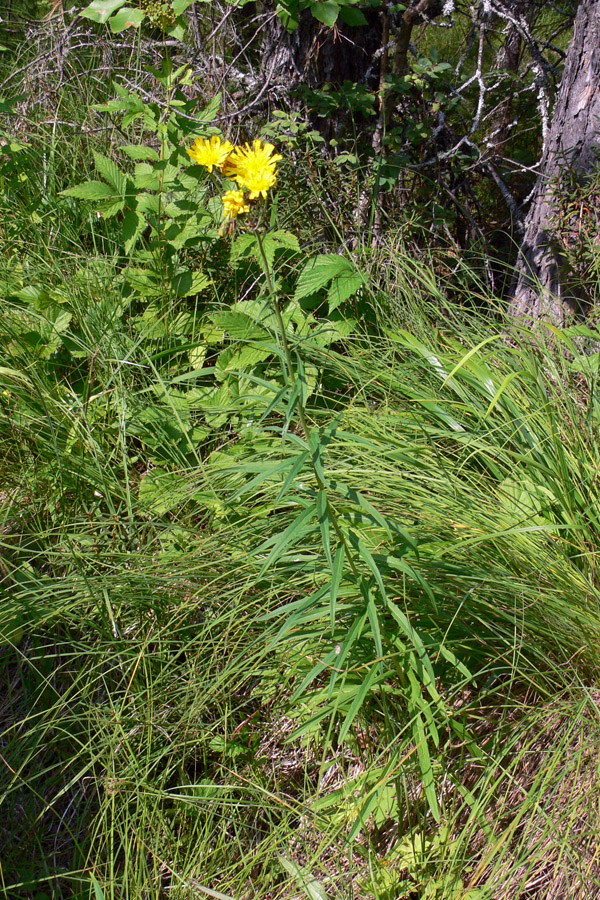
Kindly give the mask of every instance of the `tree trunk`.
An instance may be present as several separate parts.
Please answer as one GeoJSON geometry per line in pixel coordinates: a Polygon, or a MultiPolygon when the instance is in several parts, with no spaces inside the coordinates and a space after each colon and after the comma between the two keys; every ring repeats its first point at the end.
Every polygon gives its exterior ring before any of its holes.
{"type": "Polygon", "coordinates": [[[525,221],[525,231],[518,262],[510,309],[513,316],[533,320],[545,318],[561,326],[570,314],[580,312],[578,300],[565,284],[565,262],[553,237],[553,228],[556,217],[555,194],[561,190],[560,175],[566,169],[582,183],[598,164],[600,143],[600,0],[584,0],[578,7],[572,38],[541,163],[541,168],[530,209],[525,221]]]}
{"type": "Polygon", "coordinates": [[[340,21],[331,29],[315,19],[307,9],[299,16],[298,26],[292,34],[288,33],[277,16],[272,16],[263,30],[261,69],[263,74],[270,73],[273,81],[285,92],[301,84],[314,88],[330,83],[339,86],[345,81],[377,85],[378,67],[373,64],[373,58],[381,43],[381,24],[377,10],[366,10],[365,14],[368,22],[366,26],[351,27],[340,21]]]}

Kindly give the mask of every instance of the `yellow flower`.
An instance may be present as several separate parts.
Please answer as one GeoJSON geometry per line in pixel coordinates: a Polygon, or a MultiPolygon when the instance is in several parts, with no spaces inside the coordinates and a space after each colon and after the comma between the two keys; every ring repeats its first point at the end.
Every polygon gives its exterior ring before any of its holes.
{"type": "Polygon", "coordinates": [[[236,147],[224,164],[222,170],[224,175],[234,178],[241,187],[246,188],[249,192],[249,199],[255,199],[260,195],[266,199],[268,189],[276,187],[276,163],[282,159],[281,155],[273,153],[275,147],[269,143],[262,145],[261,140],[254,140],[252,148],[248,143],[243,147],[236,147]]]}
{"type": "Polygon", "coordinates": [[[233,150],[233,145],[228,141],[221,143],[220,136],[214,135],[209,140],[197,138],[191,148],[186,151],[194,162],[205,167],[212,173],[214,167],[222,169],[224,163],[233,150]]]}
{"type": "Polygon", "coordinates": [[[232,219],[236,218],[240,214],[249,212],[250,208],[246,201],[245,195],[242,190],[232,190],[226,192],[222,197],[223,208],[225,215],[232,219]]]}

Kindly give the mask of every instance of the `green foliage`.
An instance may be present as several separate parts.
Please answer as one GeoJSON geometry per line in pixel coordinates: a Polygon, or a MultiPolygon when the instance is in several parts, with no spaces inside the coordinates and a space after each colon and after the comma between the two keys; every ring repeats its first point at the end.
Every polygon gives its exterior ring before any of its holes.
{"type": "MultiPolygon", "coordinates": [[[[74,225],[68,253],[39,230],[40,252],[25,252],[19,238],[43,189],[31,163],[31,146],[12,138],[3,149],[1,182],[10,250],[3,262],[0,385],[0,674],[4,684],[1,891],[6,897],[154,898],[307,896],[313,900],[349,896],[356,883],[368,898],[481,899],[531,895],[531,885],[561,878],[562,893],[596,890],[598,716],[594,691],[598,673],[597,474],[600,461],[597,359],[584,351],[600,340],[595,328],[549,331],[548,348],[515,331],[505,341],[491,312],[481,319],[450,301],[432,267],[412,259],[401,240],[347,257],[321,238],[307,248],[289,224],[292,166],[282,163],[277,205],[223,229],[219,181],[188,160],[186,140],[212,134],[219,98],[201,112],[185,97],[189,71],[165,65],[154,74],[166,93],[162,104],[121,88],[96,111],[118,119],[121,144],[95,147],[82,183],[47,195],[49,214],[74,225]]],[[[310,149],[310,132],[292,114],[270,127],[287,131],[289,153],[310,149]]],[[[331,185],[337,183],[346,161],[328,169],[331,185]]],[[[422,63],[428,79],[438,63],[422,63]]]]}

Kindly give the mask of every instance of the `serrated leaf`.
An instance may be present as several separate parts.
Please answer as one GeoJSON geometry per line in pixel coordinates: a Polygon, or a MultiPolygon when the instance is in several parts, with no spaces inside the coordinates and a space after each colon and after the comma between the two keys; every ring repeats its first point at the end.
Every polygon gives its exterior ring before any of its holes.
{"type": "Polygon", "coordinates": [[[230,260],[233,265],[240,259],[248,256],[254,252],[257,252],[257,243],[255,235],[251,234],[244,234],[231,243],[230,260]]]}
{"type": "Polygon", "coordinates": [[[101,24],[105,23],[110,16],[123,6],[126,0],[93,0],[93,2],[80,13],[80,16],[101,24]]]}
{"type": "Polygon", "coordinates": [[[300,252],[300,248],[298,238],[292,233],[281,230],[271,232],[271,235],[276,242],[282,247],[283,247],[300,252]]]}
{"type": "Polygon", "coordinates": [[[160,186],[158,174],[152,165],[146,162],[141,162],[135,166],[134,175],[134,181],[135,187],[142,190],[158,191],[160,186]]]}
{"type": "Polygon", "coordinates": [[[204,273],[200,271],[193,271],[189,270],[178,274],[173,280],[173,286],[177,296],[183,297],[194,296],[198,294],[211,284],[211,279],[204,273]]]}
{"type": "Polygon", "coordinates": [[[354,274],[354,267],[347,259],[335,254],[320,254],[316,257],[309,260],[301,272],[297,282],[294,299],[298,301],[317,292],[330,283],[333,279],[345,274],[354,274]]]}
{"type": "Polygon", "coordinates": [[[143,214],[151,213],[149,214],[159,215],[161,210],[161,200],[158,195],[143,193],[136,196],[136,205],[137,211],[143,214]]]}
{"type": "Polygon", "coordinates": [[[76,199],[89,200],[101,200],[115,197],[115,190],[105,183],[98,181],[89,181],[80,185],[69,188],[61,192],[62,196],[72,197],[76,199]]]}
{"type": "Polygon", "coordinates": [[[125,253],[130,253],[136,243],[138,238],[147,226],[146,220],[140,213],[135,210],[131,210],[126,213],[123,220],[122,227],[125,253]]]}
{"type": "Polygon", "coordinates": [[[330,314],[342,303],[357,292],[364,284],[363,276],[358,272],[346,272],[334,278],[328,291],[327,300],[330,314]]]}
{"type": "Polygon", "coordinates": [[[250,316],[244,312],[238,310],[234,307],[232,309],[217,313],[212,316],[212,320],[216,327],[228,333],[230,337],[241,340],[260,340],[270,337],[269,332],[259,324],[250,316]]]}
{"type": "Polygon", "coordinates": [[[139,491],[139,501],[149,512],[161,515],[166,513],[178,506],[188,498],[189,494],[188,485],[184,479],[175,473],[168,472],[161,468],[155,468],[146,474],[140,482],[139,491]]]}
{"type": "Polygon", "coordinates": [[[130,158],[137,161],[146,160],[159,161],[160,157],[156,150],[150,147],[142,145],[125,145],[118,148],[130,158]]]}
{"type": "Polygon", "coordinates": [[[109,19],[109,25],[113,33],[118,33],[128,28],[139,28],[145,17],[145,12],[141,9],[126,7],[121,7],[118,12],[109,19]]]}
{"type": "Polygon", "coordinates": [[[93,155],[95,167],[99,173],[115,190],[120,195],[124,194],[127,180],[126,175],[120,171],[116,164],[111,160],[99,153],[94,151],[93,155]]]}
{"type": "Polygon", "coordinates": [[[103,218],[108,219],[113,217],[123,211],[125,207],[125,202],[123,199],[119,199],[112,202],[106,202],[101,205],[98,210],[101,214],[103,218]]]}

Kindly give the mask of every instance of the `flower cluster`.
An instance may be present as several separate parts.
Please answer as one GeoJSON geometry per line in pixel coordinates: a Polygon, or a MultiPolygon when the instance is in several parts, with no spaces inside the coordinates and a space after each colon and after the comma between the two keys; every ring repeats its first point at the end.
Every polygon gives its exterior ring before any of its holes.
{"type": "Polygon", "coordinates": [[[225,215],[232,219],[243,213],[247,213],[249,208],[244,190],[248,191],[248,200],[255,200],[261,196],[266,199],[268,190],[277,186],[276,165],[283,157],[279,154],[274,153],[274,146],[269,143],[262,144],[261,140],[254,140],[252,146],[247,143],[243,146],[234,147],[229,141],[222,142],[218,136],[212,136],[210,140],[198,138],[194,141],[192,148],[187,151],[192,160],[205,167],[211,172],[216,168],[225,176],[237,182],[240,189],[227,191],[222,198],[225,215]]]}

